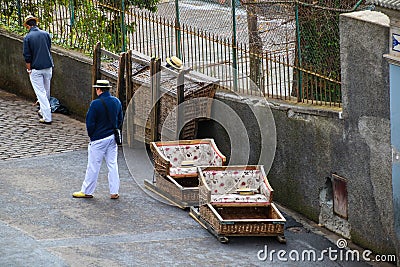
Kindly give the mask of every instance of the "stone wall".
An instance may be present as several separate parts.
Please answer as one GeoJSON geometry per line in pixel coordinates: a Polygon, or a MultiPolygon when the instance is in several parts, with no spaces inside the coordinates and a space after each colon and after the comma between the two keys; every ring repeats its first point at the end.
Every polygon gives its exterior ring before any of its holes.
{"type": "Polygon", "coordinates": [[[395,248],[394,242],[395,240],[393,224],[394,218],[392,198],[391,152],[390,139],[390,107],[389,84],[389,66],[383,55],[388,52],[389,20],[387,16],[382,13],[371,11],[361,11],[340,16],[340,39],[342,71],[343,109],[344,126],[343,145],[338,170],[348,178],[351,191],[349,195],[349,212],[351,216],[349,220],[352,226],[351,236],[354,241],[366,247],[371,247],[377,251],[391,248],[395,248]]]}

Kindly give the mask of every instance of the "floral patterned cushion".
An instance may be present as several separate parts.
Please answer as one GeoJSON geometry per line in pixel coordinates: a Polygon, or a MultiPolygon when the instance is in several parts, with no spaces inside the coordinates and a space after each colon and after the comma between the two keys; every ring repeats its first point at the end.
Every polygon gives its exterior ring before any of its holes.
{"type": "Polygon", "coordinates": [[[228,170],[218,171],[211,170],[202,172],[207,184],[211,191],[211,202],[216,202],[271,202],[271,190],[264,181],[264,178],[260,170],[228,170]],[[247,189],[257,192],[253,195],[242,195],[234,192],[242,189],[247,189]]]}
{"type": "Polygon", "coordinates": [[[211,202],[214,203],[218,202],[219,203],[230,203],[234,202],[247,203],[270,203],[270,202],[267,198],[267,197],[261,194],[248,195],[230,194],[224,194],[222,195],[212,195],[211,198],[211,202]]]}
{"type": "Polygon", "coordinates": [[[168,145],[160,146],[159,149],[163,155],[169,159],[171,163],[170,174],[171,177],[186,176],[197,176],[197,171],[196,166],[223,166],[223,160],[221,156],[216,152],[210,144],[205,143],[203,144],[175,145],[168,145]],[[193,167],[182,167],[181,165],[182,161],[193,161],[193,167]]]}
{"type": "Polygon", "coordinates": [[[171,167],[170,170],[170,176],[173,177],[177,177],[181,176],[188,177],[197,177],[197,167],[171,167]]]}

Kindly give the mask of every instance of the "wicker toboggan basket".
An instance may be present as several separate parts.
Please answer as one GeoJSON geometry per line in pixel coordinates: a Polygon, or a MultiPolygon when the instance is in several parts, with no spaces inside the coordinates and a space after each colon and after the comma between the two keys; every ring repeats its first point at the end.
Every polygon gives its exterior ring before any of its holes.
{"type": "MultiPolygon", "coordinates": [[[[159,86],[155,86],[160,97],[156,102],[152,90],[152,77],[150,71],[151,58],[136,51],[132,51],[131,57],[126,59],[130,68],[129,77],[124,77],[124,73],[121,69],[121,57],[108,51],[102,50],[103,56],[107,55],[107,60],[101,63],[99,71],[102,78],[107,79],[115,86],[123,77],[128,81],[127,84],[126,92],[120,92],[124,88],[119,88],[118,96],[131,115],[126,123],[129,127],[128,131],[129,133],[128,140],[133,141],[133,139],[149,143],[156,140],[169,140],[184,139],[188,140],[196,138],[198,119],[210,118],[211,112],[212,101],[219,85],[219,80],[199,73],[195,71],[189,70],[186,72],[183,85],[184,91],[184,103],[188,101],[188,104],[184,104],[184,121],[187,122],[178,135],[177,118],[173,111],[178,105],[177,88],[178,72],[166,68],[165,65],[161,65],[159,86]],[[157,127],[152,116],[153,111],[157,112],[157,127]],[[156,133],[157,137],[153,136],[152,129],[157,129],[156,133]],[[122,99],[125,94],[128,99],[122,99]]],[[[113,96],[117,93],[113,91],[113,96]]]]}
{"type": "Polygon", "coordinates": [[[188,205],[198,205],[198,182],[197,178],[186,178],[174,179],[168,176],[166,177],[156,173],[156,184],[159,189],[169,195],[174,199],[180,202],[184,203],[188,203],[188,205]]]}
{"type": "MultiPolygon", "coordinates": [[[[172,111],[178,107],[177,92],[177,78],[176,73],[166,69],[162,69],[160,76],[160,95],[158,112],[158,139],[166,140],[187,139],[185,140],[196,139],[198,118],[209,118],[211,114],[212,101],[218,87],[218,81],[209,77],[201,76],[202,80],[199,80],[197,73],[191,72],[185,75],[183,111],[185,121],[187,122],[181,131],[178,139],[177,136],[177,121],[176,114],[172,111]]],[[[147,144],[155,140],[151,140],[151,125],[149,122],[149,117],[150,111],[154,106],[151,100],[152,96],[150,85],[150,67],[143,69],[137,74],[132,77],[133,83],[141,86],[135,86],[136,89],[133,101],[136,130],[135,135],[137,140],[143,138],[147,144]]]]}
{"type": "Polygon", "coordinates": [[[199,186],[198,174],[196,166],[219,165],[223,165],[226,160],[225,156],[218,149],[213,139],[196,139],[192,140],[184,140],[168,141],[150,142],[150,148],[153,156],[154,164],[155,186],[146,182],[146,186],[156,191],[163,196],[182,207],[197,206],[199,202],[199,186]],[[184,161],[188,161],[192,162],[188,169],[182,165],[184,161]],[[179,158],[179,162],[174,160],[175,157],[179,158]],[[175,168],[175,172],[170,170],[175,168]]]}
{"type": "Polygon", "coordinates": [[[276,236],[280,242],[284,243],[284,226],[286,221],[273,202],[273,190],[268,181],[262,165],[241,165],[235,166],[212,166],[205,168],[198,168],[199,176],[199,207],[197,211],[193,207],[191,210],[191,216],[202,222],[207,228],[212,233],[222,242],[227,242],[229,236],[276,236]],[[246,195],[245,192],[253,192],[246,195]]]}
{"type": "Polygon", "coordinates": [[[209,204],[200,206],[200,211],[201,217],[211,225],[218,234],[229,236],[270,236],[283,235],[284,231],[284,222],[285,220],[274,204],[262,207],[242,207],[238,206],[234,207],[233,206],[227,207],[215,207],[209,204]]]}

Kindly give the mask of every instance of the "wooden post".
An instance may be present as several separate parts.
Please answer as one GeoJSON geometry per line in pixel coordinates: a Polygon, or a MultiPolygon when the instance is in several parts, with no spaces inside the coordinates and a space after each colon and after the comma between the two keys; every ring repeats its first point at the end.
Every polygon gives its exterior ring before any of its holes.
{"type": "Polygon", "coordinates": [[[185,71],[181,71],[178,75],[177,80],[177,114],[176,118],[177,124],[177,130],[176,137],[178,141],[180,138],[180,131],[179,131],[183,125],[182,125],[184,121],[184,113],[183,106],[181,105],[184,101],[184,79],[185,71]]]}
{"type": "Polygon", "coordinates": [[[151,123],[151,141],[157,141],[158,139],[158,135],[159,113],[159,104],[160,90],[161,68],[161,62],[160,58],[151,57],[150,68],[151,84],[152,96],[152,100],[151,123]]]}
{"type": "Polygon", "coordinates": [[[125,98],[127,108],[128,106],[130,101],[133,96],[133,91],[132,72],[132,50],[128,50],[126,54],[125,66],[126,68],[125,73],[126,71],[126,78],[125,80],[126,84],[125,98]]]}
{"type": "Polygon", "coordinates": [[[116,94],[115,96],[121,100],[123,108],[124,109],[126,108],[125,101],[124,93],[125,83],[125,66],[126,54],[125,52],[121,52],[119,58],[119,65],[118,70],[117,83],[116,94]]]}
{"type": "Polygon", "coordinates": [[[125,71],[126,75],[125,82],[125,101],[126,105],[125,114],[125,120],[126,124],[124,125],[126,128],[126,140],[128,144],[128,147],[132,148],[134,143],[134,137],[136,129],[135,130],[134,117],[133,115],[134,111],[133,103],[132,102],[130,106],[130,102],[133,96],[133,92],[132,71],[132,51],[128,50],[126,54],[125,65],[125,71]]]}
{"type": "MultiPolygon", "coordinates": [[[[98,79],[100,79],[101,73],[100,75],[101,57],[101,43],[99,42],[95,45],[93,56],[92,76],[92,85],[94,85],[98,79]]],[[[94,100],[97,96],[95,91],[93,87],[91,89],[92,100],[94,100]]]]}

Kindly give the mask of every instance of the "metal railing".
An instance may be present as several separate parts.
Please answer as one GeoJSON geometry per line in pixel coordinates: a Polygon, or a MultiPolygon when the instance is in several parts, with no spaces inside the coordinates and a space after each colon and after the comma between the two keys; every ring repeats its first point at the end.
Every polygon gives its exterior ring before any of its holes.
{"type": "MultiPolygon", "coordinates": [[[[284,21],[278,16],[274,21],[274,31],[285,24],[286,35],[278,41],[279,45],[271,45],[262,48],[262,52],[254,52],[254,47],[244,40],[249,37],[248,29],[242,25],[245,16],[250,16],[240,7],[231,6],[241,18],[240,35],[232,39],[232,34],[236,29],[218,32],[219,26],[206,30],[201,27],[201,21],[196,20],[196,26],[188,25],[182,22],[173,16],[163,16],[158,13],[170,11],[161,6],[157,14],[131,7],[116,8],[100,1],[80,0],[55,0],[51,1],[35,0],[9,0],[0,2],[0,23],[10,28],[21,28],[22,18],[29,14],[33,14],[40,18],[40,26],[52,34],[54,43],[65,47],[79,50],[86,53],[91,54],[95,44],[100,41],[107,50],[115,52],[125,51],[129,49],[135,50],[147,55],[159,57],[163,60],[172,55],[179,55],[187,66],[205,74],[219,79],[222,85],[241,94],[252,95],[259,95],[274,99],[291,100],[318,105],[341,106],[341,100],[340,81],[333,79],[322,73],[317,73],[298,66],[294,26],[288,24],[294,22],[290,20],[284,21]]],[[[228,12],[230,6],[225,3],[225,9],[219,12],[228,12]]],[[[271,38],[275,40],[280,33],[275,33],[271,38]]],[[[283,1],[285,5],[293,5],[288,1],[283,1]]],[[[266,33],[272,34],[273,29],[268,29],[266,33]]],[[[291,6],[285,6],[285,11],[290,10],[291,6]]],[[[185,19],[185,23],[190,23],[189,19],[185,19]]],[[[265,23],[265,28],[272,23],[265,23]]],[[[212,22],[218,18],[210,18],[212,22]]]]}
{"type": "Polygon", "coordinates": [[[145,54],[163,59],[178,53],[187,66],[210,76],[219,78],[222,85],[239,93],[249,95],[256,95],[285,100],[290,100],[318,105],[328,105],[340,107],[341,97],[340,82],[309,70],[295,66],[295,43],[288,43],[283,49],[275,51],[267,51],[260,54],[251,54],[249,44],[238,42],[234,45],[228,35],[222,36],[214,32],[210,32],[196,27],[180,23],[178,29],[174,20],[156,15],[146,11],[134,9],[126,12],[126,18],[135,23],[137,30],[128,34],[127,49],[139,51],[145,54]],[[257,61],[260,74],[257,80],[250,80],[252,60],[257,61]],[[236,53],[236,67],[237,75],[234,79],[233,58],[236,53]],[[177,46],[177,33],[180,33],[180,46],[177,46]]]}

